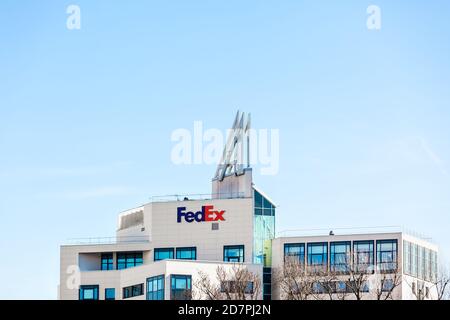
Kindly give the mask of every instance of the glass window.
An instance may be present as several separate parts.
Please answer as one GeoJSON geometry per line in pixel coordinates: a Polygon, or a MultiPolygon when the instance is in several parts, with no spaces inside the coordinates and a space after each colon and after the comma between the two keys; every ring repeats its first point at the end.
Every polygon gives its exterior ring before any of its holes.
{"type": "Polygon", "coordinates": [[[127,252],[123,253],[117,253],[117,270],[120,270],[139,266],[143,264],[143,257],[142,252],[127,252]]]}
{"type": "Polygon", "coordinates": [[[255,191],[254,193],[254,197],[255,205],[254,203],[255,208],[263,208],[263,198],[261,194],[259,192],[255,191]]]}
{"type": "Polygon", "coordinates": [[[161,276],[152,277],[147,279],[147,294],[146,299],[149,300],[164,300],[164,275],[159,275],[161,276]]]}
{"type": "Polygon", "coordinates": [[[431,258],[430,268],[431,266],[431,281],[434,282],[437,280],[438,275],[437,258],[437,252],[435,251],[431,251],[430,260],[431,258]]]}
{"type": "Polygon", "coordinates": [[[189,248],[177,248],[176,251],[176,259],[187,260],[196,260],[197,258],[197,256],[196,251],[197,253],[196,247],[191,247],[189,248]]]}
{"type": "Polygon", "coordinates": [[[154,261],[158,261],[170,259],[174,259],[174,248],[157,248],[155,249],[154,250],[154,261]]]}
{"type": "Polygon", "coordinates": [[[397,270],[397,240],[377,240],[377,264],[380,271],[385,272],[393,271],[397,270]]]}
{"type": "Polygon", "coordinates": [[[349,288],[347,288],[347,285],[346,281],[337,281],[335,285],[336,291],[336,292],[341,293],[350,291],[349,290],[349,288]]]}
{"type": "Polygon", "coordinates": [[[284,257],[285,261],[289,260],[299,262],[300,264],[304,264],[305,262],[305,244],[303,243],[300,243],[296,244],[285,244],[284,247],[284,257]]]}
{"type": "Polygon", "coordinates": [[[105,291],[105,300],[115,300],[115,288],[106,288],[105,291]]]}
{"type": "Polygon", "coordinates": [[[394,283],[393,279],[384,279],[384,281],[382,281],[382,292],[389,292],[393,290],[394,288],[394,283]]]}
{"type": "Polygon", "coordinates": [[[254,290],[254,283],[250,281],[246,283],[242,282],[241,283],[234,281],[223,281],[221,284],[221,292],[224,293],[226,292],[231,293],[238,293],[240,287],[244,287],[245,284],[245,287],[244,292],[247,294],[253,294],[254,290]]]}
{"type": "Polygon", "coordinates": [[[415,277],[419,276],[418,275],[418,251],[419,247],[415,244],[411,244],[411,275],[415,277]]]}
{"type": "Polygon", "coordinates": [[[243,245],[239,245],[237,246],[224,246],[224,261],[227,262],[239,262],[243,263],[244,261],[244,247],[243,245]]]}
{"type": "Polygon", "coordinates": [[[189,275],[171,275],[171,300],[191,300],[192,294],[191,289],[192,291],[191,276],[189,275]]]}
{"type": "Polygon", "coordinates": [[[126,299],[134,297],[143,295],[144,294],[143,289],[143,284],[137,284],[139,285],[135,285],[123,288],[123,299],[126,299]]]}
{"type": "Polygon", "coordinates": [[[351,241],[347,241],[343,242],[330,242],[330,268],[331,272],[340,273],[344,273],[349,272],[350,263],[351,259],[351,241]]]}
{"type": "Polygon", "coordinates": [[[431,271],[431,250],[424,248],[425,251],[424,256],[425,256],[424,261],[424,269],[425,267],[424,274],[424,280],[429,281],[431,281],[431,276],[432,278],[431,271]]]}
{"type": "Polygon", "coordinates": [[[275,236],[275,219],[276,209],[274,205],[260,193],[254,189],[254,217],[253,226],[254,224],[253,233],[253,255],[252,259],[254,264],[262,264],[267,267],[271,266],[272,262],[272,250],[271,241],[275,236]]]}
{"type": "Polygon", "coordinates": [[[354,241],[353,244],[355,271],[360,272],[373,272],[374,266],[374,241],[354,241]]]}
{"type": "Polygon", "coordinates": [[[316,294],[322,294],[326,292],[324,285],[320,282],[316,281],[318,282],[314,282],[312,285],[313,292],[316,294]]]}
{"type": "Polygon", "coordinates": [[[99,286],[97,285],[81,285],[79,291],[79,300],[98,300],[99,298],[98,292],[99,288],[99,286]]]}
{"type": "Polygon", "coordinates": [[[101,256],[101,270],[113,270],[113,254],[111,253],[102,253],[101,256]]]}
{"type": "Polygon", "coordinates": [[[254,197],[255,215],[274,216],[275,216],[275,209],[274,205],[271,204],[269,200],[268,200],[258,192],[255,189],[254,193],[254,197]]]}
{"type": "Polygon", "coordinates": [[[317,272],[323,272],[327,270],[328,258],[328,243],[324,242],[325,243],[308,243],[307,246],[308,266],[310,269],[310,271],[317,272]]]}
{"type": "Polygon", "coordinates": [[[404,240],[403,243],[403,263],[404,273],[408,275],[411,275],[411,243],[407,241],[404,240]]]}

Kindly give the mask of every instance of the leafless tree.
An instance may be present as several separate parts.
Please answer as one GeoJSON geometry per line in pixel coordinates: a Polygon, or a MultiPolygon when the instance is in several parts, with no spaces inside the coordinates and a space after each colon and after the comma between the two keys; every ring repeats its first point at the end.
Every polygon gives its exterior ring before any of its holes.
{"type": "Polygon", "coordinates": [[[197,289],[195,299],[220,300],[259,300],[262,291],[261,280],[258,275],[250,271],[244,266],[241,264],[235,264],[228,270],[222,266],[217,267],[215,279],[211,279],[209,275],[201,271],[199,273],[199,279],[194,283],[194,287],[197,289]]]}
{"type": "Polygon", "coordinates": [[[367,263],[358,265],[353,263],[352,259],[348,258],[337,268],[331,268],[328,270],[323,266],[310,266],[306,267],[296,259],[286,259],[282,270],[277,271],[274,277],[275,281],[274,285],[280,290],[281,298],[291,300],[322,300],[326,299],[331,300],[361,300],[367,298],[381,300],[390,300],[395,299],[394,295],[395,289],[401,285],[402,281],[402,275],[396,263],[389,265],[389,269],[383,270],[376,270],[373,264],[367,263]]]}
{"type": "Polygon", "coordinates": [[[313,280],[311,276],[307,274],[304,264],[299,262],[297,259],[286,259],[283,267],[273,272],[273,284],[279,288],[280,292],[281,298],[287,300],[307,300],[313,297],[313,280]]]}
{"type": "Polygon", "coordinates": [[[402,275],[398,268],[387,272],[377,272],[374,276],[375,281],[370,282],[369,290],[371,294],[373,294],[377,300],[391,300],[395,299],[394,293],[396,288],[400,286],[402,282],[402,275]]]}
{"type": "Polygon", "coordinates": [[[445,264],[441,264],[436,275],[435,276],[432,282],[433,282],[433,287],[435,291],[436,289],[437,299],[440,300],[449,300],[450,298],[450,274],[449,270],[445,264]]]}

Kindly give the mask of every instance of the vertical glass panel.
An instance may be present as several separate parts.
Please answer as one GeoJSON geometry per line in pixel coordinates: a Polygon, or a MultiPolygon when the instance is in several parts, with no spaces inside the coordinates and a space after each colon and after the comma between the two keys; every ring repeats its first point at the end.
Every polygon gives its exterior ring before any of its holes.
{"type": "Polygon", "coordinates": [[[378,269],[383,272],[387,272],[397,270],[397,240],[396,239],[392,240],[377,240],[377,259],[378,269]]]}
{"type": "Polygon", "coordinates": [[[97,300],[99,299],[98,294],[99,286],[97,285],[81,285],[79,291],[79,300],[97,300]]]}
{"type": "Polygon", "coordinates": [[[196,248],[194,247],[190,248],[177,248],[176,251],[176,259],[187,260],[196,260],[196,248]]]}
{"type": "Polygon", "coordinates": [[[361,272],[370,272],[374,270],[374,241],[353,241],[353,262],[355,266],[356,271],[361,272]]]}
{"type": "Polygon", "coordinates": [[[330,266],[331,272],[341,273],[345,273],[349,271],[350,264],[351,258],[351,244],[350,240],[345,242],[330,242],[330,266]]]}
{"type": "Polygon", "coordinates": [[[106,288],[105,291],[105,300],[115,300],[115,288],[106,288]]]}
{"type": "Polygon", "coordinates": [[[171,300],[190,300],[192,296],[191,291],[191,276],[189,275],[172,275],[171,278],[171,300]]]}
{"type": "Polygon", "coordinates": [[[238,246],[225,246],[224,249],[224,261],[227,262],[244,262],[244,248],[243,244],[238,246]]]}

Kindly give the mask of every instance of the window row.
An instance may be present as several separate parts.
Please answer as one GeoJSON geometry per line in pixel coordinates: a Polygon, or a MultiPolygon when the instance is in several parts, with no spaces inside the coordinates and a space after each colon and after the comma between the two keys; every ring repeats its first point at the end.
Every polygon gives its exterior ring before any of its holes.
{"type": "MultiPolygon", "coordinates": [[[[352,293],[356,291],[363,293],[370,293],[370,285],[368,281],[364,281],[363,283],[358,283],[358,281],[340,281],[320,282],[318,281],[311,284],[311,291],[316,294],[326,294],[333,293],[331,294],[348,293],[352,293]]],[[[381,292],[391,292],[395,287],[393,279],[383,279],[379,284],[381,292]]]]}
{"type": "MultiPolygon", "coordinates": [[[[192,296],[192,279],[190,275],[170,275],[170,300],[190,300],[192,296]]],[[[148,278],[146,282],[147,283],[146,300],[164,300],[165,280],[164,275],[148,278]]],[[[99,285],[81,285],[79,291],[79,300],[99,300],[99,285]]],[[[123,288],[123,299],[127,299],[144,295],[144,283],[123,288]]],[[[115,300],[115,288],[105,288],[105,300],[115,300]]]]}
{"type": "Polygon", "coordinates": [[[197,260],[197,251],[196,247],[188,247],[184,248],[158,248],[154,249],[154,261],[158,261],[170,259],[174,259],[174,254],[176,251],[176,259],[183,260],[197,260]]]}
{"type": "MultiPolygon", "coordinates": [[[[174,259],[176,255],[176,259],[183,260],[197,260],[197,251],[196,247],[189,247],[187,248],[154,248],[154,261],[158,261],[170,259],[174,259]]],[[[237,245],[235,246],[224,246],[223,257],[225,262],[244,262],[244,245],[237,245]]]]}
{"type": "MultiPolygon", "coordinates": [[[[126,269],[129,268],[139,266],[143,264],[143,256],[142,252],[127,252],[123,253],[117,253],[116,268],[118,270],[126,269]]],[[[113,253],[101,253],[101,270],[105,271],[106,270],[114,270],[113,257],[113,253]]]]}
{"type": "Polygon", "coordinates": [[[302,264],[306,264],[313,269],[317,271],[327,271],[339,273],[348,273],[353,265],[356,272],[363,272],[374,271],[375,264],[378,270],[384,272],[397,270],[398,248],[397,240],[376,240],[376,265],[375,262],[375,252],[374,247],[375,243],[372,239],[367,241],[353,241],[353,250],[351,241],[306,243],[302,243],[288,244],[284,244],[284,255],[286,259],[297,261],[302,264]]]}
{"type": "Polygon", "coordinates": [[[410,242],[404,240],[403,245],[403,263],[404,273],[422,280],[434,282],[437,276],[437,252],[410,242]]]}

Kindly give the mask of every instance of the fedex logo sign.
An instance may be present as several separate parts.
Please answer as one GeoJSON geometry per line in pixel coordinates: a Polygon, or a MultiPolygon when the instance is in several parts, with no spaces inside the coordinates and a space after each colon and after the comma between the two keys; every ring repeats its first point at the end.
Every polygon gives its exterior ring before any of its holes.
{"type": "Polygon", "coordinates": [[[188,223],[197,222],[206,222],[221,221],[225,221],[225,218],[223,216],[226,211],[214,210],[214,206],[210,205],[202,206],[201,211],[196,212],[186,211],[186,207],[177,207],[177,223],[181,223],[183,219],[188,223]]]}

